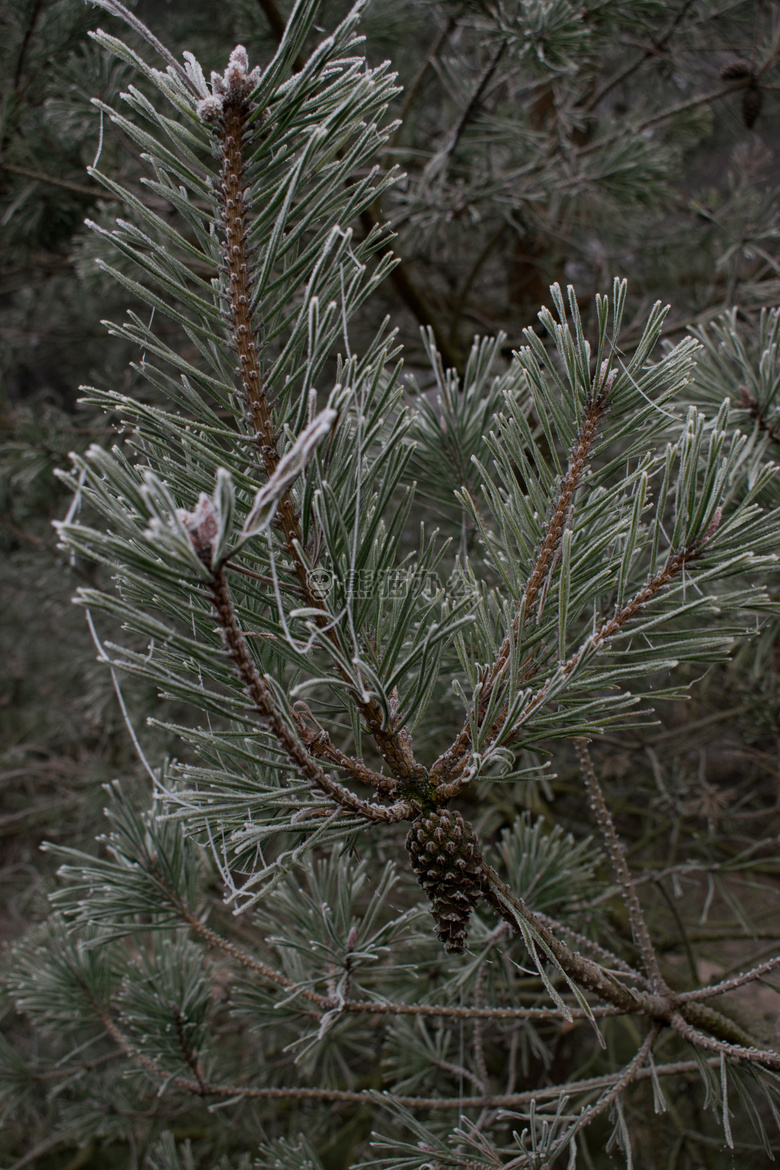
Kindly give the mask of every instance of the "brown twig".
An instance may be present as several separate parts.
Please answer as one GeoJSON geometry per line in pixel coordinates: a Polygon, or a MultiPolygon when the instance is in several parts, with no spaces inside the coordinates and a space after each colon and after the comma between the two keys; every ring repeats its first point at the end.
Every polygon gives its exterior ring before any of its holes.
{"type": "MultiPolygon", "coordinates": [[[[653,598],[683,572],[686,567],[701,554],[700,544],[695,543],[669,556],[662,568],[620,609],[610,619],[605,619],[592,635],[582,643],[578,650],[549,678],[530,700],[523,713],[524,722],[545,704],[554,680],[561,672],[566,679],[578,668],[587,657],[604,649],[629,621],[640,613],[653,598]]],[[[464,761],[462,757],[458,768],[451,766],[449,773],[455,777],[449,782],[437,786],[437,799],[443,804],[463,791],[470,782],[470,776],[457,774],[464,769],[464,761]]],[[[504,708],[492,727],[487,743],[491,744],[503,728],[508,708],[504,708]]],[[[433,767],[448,757],[446,752],[433,767]]],[[[471,738],[468,731],[464,727],[465,736],[467,741],[471,738]]]]}
{"type": "MultiPolygon", "coordinates": [[[[567,1084],[536,1088],[530,1091],[508,1095],[480,1096],[455,1098],[402,1096],[389,1093],[378,1095],[373,1090],[355,1091],[306,1087],[262,1087],[204,1082],[202,1088],[197,1080],[170,1075],[155,1062],[139,1051],[123,1034],[117,1025],[105,1011],[96,1009],[103,1026],[125,1055],[137,1061],[155,1079],[201,1097],[210,1096],[225,1099],[304,1101],[309,1100],[333,1103],[358,1104],[372,1102],[392,1109],[394,1105],[434,1111],[469,1108],[518,1108],[531,1102],[558,1098],[564,1093],[588,1093],[601,1088],[610,1088],[614,1083],[614,1076],[604,1076],[567,1084]]],[[[698,1070],[700,1066],[695,1060],[657,1066],[652,1072],[656,1075],[677,1075],[698,1070]]],[[[643,1079],[651,1074],[651,1070],[638,1069],[632,1079],[643,1079]]]]}
{"type": "MultiPolygon", "coordinates": [[[[401,300],[420,326],[430,327],[433,332],[437,347],[446,366],[458,370],[463,368],[464,356],[457,347],[451,344],[449,337],[438,317],[410,275],[407,263],[401,256],[396,253],[398,262],[389,274],[389,278],[401,300]]],[[[392,235],[392,227],[375,206],[371,206],[360,212],[360,218],[366,237],[376,228],[383,228],[387,234],[376,250],[377,257],[385,257],[395,253],[391,243],[392,235]]]]}
{"type": "MultiPolygon", "coordinates": [[[[557,1008],[483,1007],[429,1004],[346,1000],[343,1005],[344,1012],[383,1015],[403,1015],[436,1018],[495,1021],[526,1020],[547,1020],[564,1018],[564,1014],[557,1008]]],[[[621,1014],[621,1008],[597,1005],[589,1010],[599,1017],[621,1014]]],[[[587,1019],[589,1014],[584,1009],[572,1007],[570,1011],[573,1019],[587,1019]]]]}
{"type": "Polygon", "coordinates": [[[563,971],[573,982],[597,995],[603,1000],[632,1015],[641,1011],[653,1018],[665,1019],[674,1010],[673,997],[654,995],[628,988],[611,973],[592,960],[569,950],[530,909],[523,900],[506,885],[492,867],[485,865],[485,898],[498,914],[517,932],[521,932],[521,923],[529,927],[563,971]]]}
{"type": "MultiPolygon", "coordinates": [[[[749,84],[749,79],[744,79],[712,90],[677,103],[645,118],[630,127],[633,132],[639,134],[654,125],[701,105],[705,105],[746,88],[749,84]]],[[[591,153],[625,136],[626,128],[622,127],[614,132],[577,149],[580,156],[591,153]]]]}
{"type": "MultiPolygon", "coordinates": [[[[474,1062],[478,1073],[477,1082],[483,1093],[488,1094],[489,1080],[485,1057],[484,1044],[483,1020],[481,1016],[475,1014],[472,1018],[473,1050],[474,1062]]],[[[484,1004],[484,984],[487,971],[487,962],[483,960],[478,970],[475,982],[473,996],[475,1009],[479,1010],[484,1004]]]]}
{"type": "Polygon", "coordinates": [[[390,808],[364,801],[335,781],[316,763],[304,745],[279,712],[270,689],[259,673],[238,624],[224,571],[220,569],[215,572],[211,585],[211,595],[227,652],[237,669],[256,712],[268,726],[283,751],[301,775],[339,807],[368,821],[390,823],[409,818],[413,809],[405,802],[399,802],[390,808]]]}
{"type": "Polygon", "coordinates": [[[387,169],[390,164],[389,153],[394,149],[405,126],[408,122],[412,110],[417,100],[419,93],[428,74],[450,35],[457,26],[458,18],[451,15],[446,23],[437,34],[431,47],[423,63],[408,86],[405,88],[403,104],[399,114],[398,125],[388,142],[380,163],[383,169],[387,169]]]}
{"type": "MultiPolygon", "coordinates": [[[[563,1017],[558,1008],[482,1007],[345,999],[339,1006],[343,1013],[370,1015],[403,1015],[427,1018],[478,1019],[489,1021],[532,1020],[548,1020],[563,1017]]],[[[190,908],[183,904],[175,893],[165,886],[157,874],[158,883],[178,915],[209,947],[219,950],[241,965],[253,971],[269,982],[287,990],[292,991],[322,1011],[332,1011],[335,1005],[330,998],[305,987],[301,987],[281,972],[258,959],[205,925],[190,908]]],[[[620,1008],[596,1005],[589,1010],[596,1016],[607,1016],[619,1014],[620,1008]]],[[[570,1012],[574,1019],[586,1019],[588,1015],[584,1008],[571,1007],[570,1012]]]]}
{"type": "Polygon", "coordinates": [[[465,109],[453,131],[442,153],[449,160],[457,148],[466,128],[478,109],[486,88],[493,76],[507,47],[507,42],[502,40],[484,70],[465,109]]]}
{"type": "MultiPolygon", "coordinates": [[[[554,932],[568,938],[579,947],[586,949],[600,961],[601,965],[615,973],[627,975],[641,983],[647,983],[647,978],[606,948],[584,935],[574,930],[566,924],[544,914],[538,913],[538,919],[554,932]]],[[[588,906],[594,905],[594,901],[589,899],[588,906]]]]}
{"type": "Polygon", "coordinates": [[[326,759],[336,767],[350,775],[353,779],[372,787],[385,796],[393,796],[397,791],[398,783],[395,778],[382,775],[373,771],[361,760],[346,755],[333,743],[328,732],[324,729],[306,704],[299,700],[293,706],[292,710],[299,736],[313,756],[326,759]],[[305,723],[306,718],[314,725],[314,729],[305,723]]]}

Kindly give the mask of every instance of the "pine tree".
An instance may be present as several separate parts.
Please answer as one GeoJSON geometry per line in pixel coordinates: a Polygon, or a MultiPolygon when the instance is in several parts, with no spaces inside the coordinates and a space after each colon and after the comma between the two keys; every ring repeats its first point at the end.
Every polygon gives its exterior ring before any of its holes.
{"type": "MultiPolygon", "coordinates": [[[[573,288],[552,284],[547,307],[506,362],[504,336],[477,338],[464,362],[437,325],[422,338],[431,371],[404,375],[396,335],[385,322],[369,334],[370,306],[396,264],[378,207],[399,177],[374,165],[398,133],[385,111],[398,92],[388,64],[367,65],[358,39],[362,2],[312,51],[317,3],[298,0],[275,54],[262,69],[239,44],[209,83],[191,51],[180,60],[116,0],[100,0],[140,38],[139,48],[101,31],[94,41],[135,73],[121,109],[103,106],[104,118],[144,153],[147,172],[141,189],[93,166],[89,177],[112,197],[91,224],[103,266],[134,305],[108,332],[137,351],[135,393],[87,388],[86,405],[114,425],[116,442],[75,453],[65,480],[74,494],[58,536],[75,569],[92,574],[78,595],[152,789],[146,808],[117,780],[109,791],[109,829],[96,852],[53,846],[61,868],[52,917],[16,949],[5,985],[51,1046],[39,1067],[3,1049],[8,1111],[47,1097],[55,1138],[106,1158],[126,1141],[135,1164],[150,1167],[533,1167],[607,1163],[617,1146],[628,1164],[666,1165],[690,1113],[706,1142],[771,1151],[780,1057],[761,1028],[715,997],[766,978],[780,963],[775,951],[706,986],[673,977],[615,824],[607,748],[646,733],[656,704],[683,700],[704,665],[723,663],[751,623],[764,633],[739,652],[760,672],[773,643],[772,585],[780,523],[774,468],[777,314],[764,314],[747,344],[734,313],[659,353],[666,312],[654,305],[633,343],[624,341],[628,285],[618,278],[585,315],[573,288]],[[578,839],[534,814],[554,778],[545,758],[577,789],[597,840],[578,839]],[[126,691],[133,679],[160,697],[147,730],[126,691]],[[179,745],[167,759],[153,756],[167,737],[179,745]]],[[[716,892],[743,917],[738,875],[762,881],[765,837],[719,839],[713,828],[684,862],[675,851],[650,880],[704,878],[716,892]]],[[[490,15],[507,39],[478,99],[505,55],[525,44],[555,72],[583,52],[582,29],[567,4],[524,6],[543,25],[519,35],[503,8],[490,15]]],[[[686,795],[678,776],[668,786],[655,756],[659,811],[678,832],[686,795]]],[[[443,192],[465,128],[437,164],[443,192]]],[[[758,65],[733,90],[758,91],[758,65]]],[[[476,5],[472,28],[485,34],[485,13],[476,5]]],[[[768,816],[761,792],[749,814],[768,816]]]]}

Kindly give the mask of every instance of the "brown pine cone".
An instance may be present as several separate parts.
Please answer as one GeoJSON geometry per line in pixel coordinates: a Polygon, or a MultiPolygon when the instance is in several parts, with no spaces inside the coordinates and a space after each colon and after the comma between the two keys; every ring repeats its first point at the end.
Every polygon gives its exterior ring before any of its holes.
{"type": "Polygon", "coordinates": [[[421,886],[426,890],[431,903],[431,911],[438,927],[438,936],[449,953],[464,953],[470,915],[483,890],[483,861],[472,826],[457,811],[442,809],[420,817],[412,824],[406,842],[413,869],[421,886]]]}

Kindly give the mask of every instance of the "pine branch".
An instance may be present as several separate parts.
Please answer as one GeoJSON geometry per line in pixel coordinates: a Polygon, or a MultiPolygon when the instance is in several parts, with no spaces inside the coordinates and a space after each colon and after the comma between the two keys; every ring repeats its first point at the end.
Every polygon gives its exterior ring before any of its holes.
{"type": "Polygon", "coordinates": [[[683,1003],[679,995],[666,989],[661,995],[626,987],[604,968],[565,947],[513,891],[506,886],[492,867],[484,866],[486,885],[484,898],[514,930],[522,933],[522,926],[530,927],[532,940],[539,940],[547,954],[570,980],[625,1012],[644,1015],[651,1020],[668,1025],[692,1042],[735,1059],[749,1060],[769,1069],[780,1068],[780,1054],[749,1044],[732,1043],[731,1038],[737,1035],[750,1041],[750,1037],[720,1013],[693,1002],[683,1003]],[[716,1035],[708,1036],[695,1027],[698,1022],[716,1035]]]}
{"type": "MultiPolygon", "coordinates": [[[[745,89],[751,84],[748,78],[699,94],[669,106],[638,121],[632,128],[635,133],[641,133],[653,126],[673,118],[687,111],[713,102],[745,89]]],[[[621,129],[577,149],[580,156],[585,156],[604,147],[625,135],[625,129],[621,129]]]]}
{"type": "Polygon", "coordinates": [[[755,1064],[768,1069],[780,1070],[780,1053],[751,1046],[730,1043],[725,1040],[717,1039],[707,1035],[687,1021],[682,1013],[673,1013],[669,1019],[670,1026],[693,1045],[709,1051],[716,1052],[730,1059],[755,1064]]]}
{"type": "Polygon", "coordinates": [[[520,932],[520,923],[527,925],[562,971],[575,983],[625,1012],[633,1014],[643,1009],[653,1018],[663,1018],[674,1010],[670,997],[653,995],[627,988],[612,974],[593,961],[571,951],[555,937],[552,933],[528,907],[523,900],[506,885],[492,867],[486,865],[484,869],[486,884],[484,897],[493,908],[516,932],[520,932]]]}
{"type": "MultiPolygon", "coordinates": [[[[142,1053],[125,1035],[107,1012],[96,1008],[96,1013],[106,1031],[125,1055],[139,1064],[154,1079],[200,1097],[212,1096],[221,1099],[300,1101],[315,1101],[356,1104],[371,1102],[392,1109],[395,1105],[406,1108],[437,1111],[460,1110],[466,1108],[518,1108],[535,1100],[556,1099],[566,1092],[590,1092],[596,1089],[614,1085],[614,1076],[595,1078],[511,1095],[461,1096],[453,1098],[396,1095],[385,1092],[326,1089],[314,1087],[261,1087],[233,1084],[225,1085],[199,1081],[169,1074],[159,1064],[142,1053]]],[[[694,1061],[655,1066],[653,1075],[678,1075],[682,1072],[697,1071],[700,1065],[694,1061]]],[[[643,1079],[640,1068],[633,1069],[639,1055],[631,1063],[632,1079],[643,1079]]]]}
{"type": "MultiPolygon", "coordinates": [[[[576,491],[581,484],[614,379],[612,374],[606,384],[597,386],[593,400],[586,405],[582,425],[575,445],[570,454],[567,471],[560,485],[556,502],[551,514],[546,533],[527,584],[510,632],[506,636],[496,659],[480,691],[480,715],[484,718],[484,713],[493,690],[506,673],[510,655],[531,615],[535,603],[559,546],[576,491]]],[[[437,759],[430,772],[431,780],[439,791],[440,799],[445,800],[461,791],[461,786],[446,785],[447,780],[462,763],[471,743],[471,725],[467,720],[453,745],[437,759]]],[[[521,666],[520,681],[531,678],[537,669],[532,657],[521,666]]]]}
{"type": "Polygon", "coordinates": [[[374,772],[361,760],[346,755],[333,743],[330,736],[313,714],[307,704],[298,700],[292,708],[299,737],[313,756],[326,759],[336,767],[350,775],[353,779],[376,789],[381,795],[389,797],[396,795],[398,787],[397,780],[374,772]],[[314,724],[314,728],[306,725],[306,720],[314,724]]]}
{"type": "Polygon", "coordinates": [[[754,967],[748,971],[729,979],[680,994],[680,1001],[685,1003],[702,1000],[727,993],[739,987],[761,978],[772,971],[780,967],[780,957],[775,957],[754,967]]]}
{"type": "Polygon", "coordinates": [[[684,0],[664,33],[659,37],[653,39],[652,47],[645,50],[640,57],[622,69],[605,83],[584,105],[584,110],[595,110],[604,98],[618,85],[629,77],[634,75],[644,62],[653,58],[665,51],[674,33],[680,25],[696,0],[684,0]]]}
{"type": "MultiPolygon", "coordinates": [[[[567,1017],[581,1019],[619,1014],[624,1009],[611,1006],[596,1006],[586,1009],[570,1007],[565,1014],[554,1007],[539,1008],[462,1006],[345,999],[337,1003],[342,1013],[382,1016],[389,1015],[470,1020],[541,1020],[567,1017]]],[[[332,1011],[335,1005],[333,999],[299,985],[279,971],[262,962],[205,925],[157,875],[157,882],[181,920],[211,948],[217,949],[271,983],[297,994],[323,1011],[332,1011]]]]}
{"type": "Polygon", "coordinates": [[[279,713],[271,691],[258,672],[237,621],[224,571],[220,568],[214,575],[210,588],[213,605],[218,617],[227,652],[237,669],[257,713],[269,727],[280,746],[296,769],[337,806],[370,822],[390,823],[409,818],[412,813],[411,805],[402,801],[389,808],[364,801],[335,781],[321,769],[279,713]]]}
{"type": "MultiPolygon", "coordinates": [[[[662,591],[684,572],[685,568],[701,555],[702,549],[698,542],[669,556],[661,569],[623,606],[611,617],[603,621],[594,632],[565,663],[560,666],[557,673],[566,681],[586,660],[606,647],[612,639],[662,591]]],[[[437,800],[442,804],[456,796],[472,782],[462,754],[459,763],[450,764],[447,753],[436,761],[435,767],[441,762],[447,774],[456,776],[451,782],[437,785],[437,800]]],[[[524,723],[544,705],[552,688],[555,676],[551,676],[528,702],[523,711],[524,723]]],[[[492,743],[503,730],[506,717],[506,707],[492,726],[488,742],[492,743]]],[[[464,730],[456,743],[464,755],[471,733],[464,730]]],[[[514,738],[522,734],[519,730],[511,732],[514,738]]]]}
{"type": "MultiPolygon", "coordinates": [[[[222,177],[216,188],[224,228],[223,261],[226,273],[227,308],[234,345],[239,359],[238,371],[267,477],[272,477],[279,463],[277,440],[259,362],[259,345],[253,321],[254,307],[250,278],[252,267],[246,244],[248,229],[246,217],[251,208],[250,193],[244,182],[246,140],[263,122],[253,117],[250,96],[259,79],[258,70],[249,73],[245,50],[236,49],[214,95],[201,100],[198,108],[201,117],[213,124],[222,158],[222,177]]],[[[279,520],[298,582],[307,606],[314,611],[314,621],[325,634],[325,646],[330,642],[341,651],[333,661],[345,681],[352,682],[341,664],[344,654],[337,627],[322,613],[318,597],[312,588],[309,568],[302,555],[303,537],[292,497],[288,490],[278,504],[279,520]]],[[[419,774],[421,768],[414,759],[409,739],[386,725],[381,708],[375,700],[367,699],[352,687],[352,696],[381,752],[396,776],[405,778],[419,774]]]]}
{"type": "Polygon", "coordinates": [[[594,814],[617,879],[628,914],[634,940],[640,952],[645,970],[650,979],[653,991],[662,995],[669,990],[661,973],[642,909],[632,881],[623,847],[617,835],[613,821],[594,770],[586,739],[575,739],[575,748],[594,814]]]}

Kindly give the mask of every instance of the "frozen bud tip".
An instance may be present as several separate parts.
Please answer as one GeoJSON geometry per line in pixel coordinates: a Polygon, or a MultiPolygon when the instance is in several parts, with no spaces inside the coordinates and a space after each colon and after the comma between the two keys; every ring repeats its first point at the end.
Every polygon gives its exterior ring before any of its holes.
{"type": "Polygon", "coordinates": [[[225,82],[227,87],[230,88],[241,83],[246,79],[248,71],[248,56],[246,48],[242,45],[237,45],[232,52],[229,59],[228,66],[225,72],[225,82]]]}
{"type": "Polygon", "coordinates": [[[197,110],[199,116],[203,121],[212,122],[220,117],[226,104],[234,106],[241,105],[249,96],[259,83],[261,74],[258,66],[249,72],[247,51],[243,45],[237,45],[232,52],[224,75],[212,71],[211,78],[212,95],[204,98],[198,103],[197,110]]]}
{"type": "Polygon", "coordinates": [[[722,517],[722,508],[718,506],[706,530],[702,539],[702,543],[706,543],[714,536],[720,525],[722,517]]]}
{"type": "Polygon", "coordinates": [[[608,374],[609,364],[609,360],[605,359],[602,363],[597,377],[595,380],[595,393],[606,396],[610,393],[617,374],[617,370],[611,370],[608,374]]]}
{"type": "Polygon", "coordinates": [[[192,512],[181,509],[177,510],[177,516],[187,531],[194,548],[200,558],[206,560],[210,558],[214,542],[218,536],[219,524],[215,508],[211,500],[205,493],[201,493],[196,506],[192,512]]]}
{"type": "Polygon", "coordinates": [[[223,101],[221,96],[215,94],[207,97],[198,102],[196,111],[201,121],[209,123],[215,122],[221,117],[223,110],[223,101]]]}

